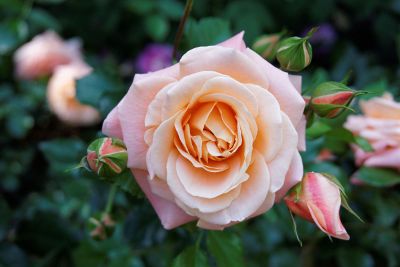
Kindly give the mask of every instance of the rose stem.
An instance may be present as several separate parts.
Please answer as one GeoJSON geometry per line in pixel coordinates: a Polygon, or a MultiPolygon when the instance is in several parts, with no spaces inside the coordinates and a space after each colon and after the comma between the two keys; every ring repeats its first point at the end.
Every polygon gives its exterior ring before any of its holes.
{"type": "Polygon", "coordinates": [[[172,59],[177,61],[177,51],[179,47],[179,45],[181,41],[184,30],[184,27],[191,11],[193,3],[193,0],[187,0],[186,3],[183,16],[181,18],[176,35],[175,37],[173,50],[172,59]]]}

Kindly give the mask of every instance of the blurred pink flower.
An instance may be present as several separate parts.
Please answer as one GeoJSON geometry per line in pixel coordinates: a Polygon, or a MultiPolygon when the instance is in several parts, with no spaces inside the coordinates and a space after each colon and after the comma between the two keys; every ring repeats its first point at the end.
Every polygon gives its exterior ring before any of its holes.
{"type": "Polygon", "coordinates": [[[381,97],[377,97],[367,101],[361,101],[360,105],[364,115],[355,115],[349,116],[344,126],[355,134],[368,140],[372,146],[374,150],[373,152],[366,152],[359,147],[354,145],[353,148],[355,154],[356,164],[360,166],[377,167],[383,167],[394,168],[400,170],[400,103],[395,102],[391,94],[387,93],[381,97]]]}
{"type": "Polygon", "coordinates": [[[32,79],[51,74],[57,66],[81,60],[81,55],[80,50],[81,44],[78,39],[74,39],[64,42],[54,31],[47,31],[36,36],[29,42],[20,47],[14,54],[15,70],[17,77],[24,79],[32,79]]]}
{"type": "Polygon", "coordinates": [[[83,77],[87,75],[91,72],[91,68],[83,62],[78,62],[73,64],[60,66],[56,68],[52,76],[49,81],[47,89],[47,96],[50,109],[62,121],[67,124],[74,126],[86,126],[98,123],[100,119],[100,114],[95,108],[81,103],[76,99],[76,85],[75,80],[83,77]]]}
{"type": "Polygon", "coordinates": [[[144,73],[156,71],[170,66],[172,65],[172,60],[173,46],[166,44],[148,44],[144,49],[139,55],[136,61],[136,68],[139,73],[144,73]]]}

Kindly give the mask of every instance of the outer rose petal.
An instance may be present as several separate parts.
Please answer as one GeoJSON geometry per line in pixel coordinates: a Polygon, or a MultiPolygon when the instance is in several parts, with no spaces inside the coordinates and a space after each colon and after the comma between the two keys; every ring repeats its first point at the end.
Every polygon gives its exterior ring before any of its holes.
{"type": "Polygon", "coordinates": [[[203,71],[215,71],[227,75],[236,80],[242,83],[251,83],[259,85],[265,88],[268,88],[269,83],[268,79],[261,71],[259,67],[243,53],[235,49],[217,46],[210,46],[208,47],[201,47],[195,48],[186,53],[181,59],[179,64],[180,66],[180,72],[181,76],[185,76],[191,74],[203,71]]]}
{"type": "Polygon", "coordinates": [[[243,40],[244,31],[242,31],[229,39],[223,42],[218,44],[220,46],[233,48],[238,50],[243,51],[246,49],[246,45],[244,41],[243,40]]]}
{"type": "Polygon", "coordinates": [[[281,200],[286,194],[289,190],[291,188],[295,185],[300,182],[303,176],[303,164],[302,159],[299,153],[297,152],[296,152],[293,157],[288,171],[286,175],[285,181],[283,185],[280,190],[276,192],[276,200],[277,202],[281,200]]]}
{"type": "Polygon", "coordinates": [[[266,61],[256,53],[250,49],[246,49],[245,54],[261,69],[266,73],[265,75],[269,78],[270,86],[266,87],[277,99],[280,104],[282,111],[286,113],[295,127],[298,125],[302,117],[305,106],[304,100],[300,94],[296,89],[291,82],[287,73],[278,69],[268,62],[266,61]]]}
{"type": "Polygon", "coordinates": [[[374,98],[368,101],[361,101],[360,104],[362,110],[364,114],[368,117],[382,119],[387,119],[400,120],[400,104],[395,102],[390,94],[386,94],[382,97],[374,98]]]}
{"type": "Polygon", "coordinates": [[[195,218],[188,215],[179,208],[176,204],[158,196],[152,193],[147,179],[148,173],[145,171],[137,169],[132,169],[132,172],[136,180],[147,197],[152,205],[161,221],[162,224],[165,229],[171,229],[186,223],[194,220],[195,218]]]}
{"type": "Polygon", "coordinates": [[[271,192],[275,192],[279,190],[283,185],[285,181],[285,177],[287,173],[293,157],[297,150],[297,146],[298,138],[297,133],[289,119],[284,113],[282,113],[283,123],[283,133],[284,139],[280,150],[276,157],[272,161],[267,163],[271,177],[271,192]]]}
{"type": "Polygon", "coordinates": [[[103,123],[102,130],[102,132],[106,135],[111,137],[115,137],[121,139],[123,138],[123,135],[118,115],[118,106],[116,106],[107,116],[103,123]]]}
{"type": "Polygon", "coordinates": [[[128,167],[133,168],[146,169],[146,155],[148,147],[144,140],[145,130],[145,118],[148,106],[158,92],[165,86],[175,81],[176,79],[165,76],[141,78],[136,82],[136,77],[126,96],[121,101],[118,106],[118,115],[123,135],[123,139],[127,147],[128,153],[128,167]]]}

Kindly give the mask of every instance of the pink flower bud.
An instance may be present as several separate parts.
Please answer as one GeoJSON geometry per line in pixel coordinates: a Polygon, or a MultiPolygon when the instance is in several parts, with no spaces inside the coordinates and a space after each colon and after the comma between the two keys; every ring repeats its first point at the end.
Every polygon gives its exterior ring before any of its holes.
{"type": "Polygon", "coordinates": [[[310,172],[305,174],[302,180],[284,199],[289,209],[295,214],[305,219],[315,223],[322,231],[331,236],[340,239],[347,240],[350,238],[340,220],[339,212],[341,205],[341,192],[339,186],[327,176],[319,173],[310,172]]]}
{"type": "Polygon", "coordinates": [[[88,148],[87,153],[86,160],[86,164],[88,169],[94,172],[98,175],[105,178],[109,178],[117,175],[122,173],[126,169],[127,165],[127,153],[125,145],[120,140],[111,138],[99,138],[91,143],[88,148]]]}
{"type": "Polygon", "coordinates": [[[318,86],[313,93],[310,103],[312,109],[318,116],[326,118],[334,118],[340,115],[345,109],[349,109],[349,104],[350,106],[352,100],[357,96],[365,93],[366,92],[356,91],[349,88],[345,85],[341,83],[333,82],[325,82],[318,86]]]}

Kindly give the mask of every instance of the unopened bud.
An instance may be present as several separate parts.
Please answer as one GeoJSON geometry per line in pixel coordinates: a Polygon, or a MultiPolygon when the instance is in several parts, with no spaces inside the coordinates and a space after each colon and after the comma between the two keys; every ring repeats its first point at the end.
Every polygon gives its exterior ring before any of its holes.
{"type": "Polygon", "coordinates": [[[91,237],[96,240],[104,240],[112,235],[114,230],[115,222],[114,222],[109,214],[104,213],[100,216],[95,216],[90,218],[88,227],[89,227],[91,237]]]}
{"type": "Polygon", "coordinates": [[[106,178],[110,178],[122,173],[127,167],[127,160],[128,156],[126,148],[124,144],[121,140],[113,138],[106,137],[97,139],[90,144],[87,150],[87,155],[82,161],[84,166],[91,171],[95,172],[98,176],[106,178]]]}
{"type": "Polygon", "coordinates": [[[325,82],[319,85],[314,91],[310,102],[311,108],[318,116],[326,118],[334,118],[340,115],[345,109],[349,109],[351,102],[356,96],[361,95],[366,93],[362,91],[356,91],[351,89],[342,83],[332,82],[325,82]]]}
{"type": "Polygon", "coordinates": [[[264,58],[268,60],[268,61],[272,61],[275,57],[278,44],[281,39],[282,35],[282,33],[277,33],[275,34],[263,35],[256,39],[255,43],[253,44],[252,49],[262,56],[264,58]]]}
{"type": "Polygon", "coordinates": [[[297,72],[302,70],[306,68],[311,62],[312,58],[312,47],[309,40],[313,34],[319,28],[312,28],[304,38],[296,37],[291,37],[286,39],[281,42],[277,50],[276,55],[277,59],[280,64],[281,68],[282,68],[288,71],[293,71],[297,72]]]}

